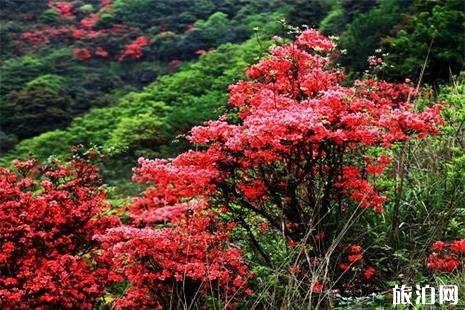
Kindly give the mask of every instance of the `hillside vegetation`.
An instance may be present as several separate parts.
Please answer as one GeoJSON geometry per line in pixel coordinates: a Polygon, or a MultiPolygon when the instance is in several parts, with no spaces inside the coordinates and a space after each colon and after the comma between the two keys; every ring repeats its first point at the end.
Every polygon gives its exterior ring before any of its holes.
{"type": "Polygon", "coordinates": [[[4,0],[0,18],[0,309],[385,309],[393,307],[393,287],[457,285],[459,307],[465,305],[465,5],[462,0],[272,0],[174,0],[113,0],[31,1],[4,0]]]}

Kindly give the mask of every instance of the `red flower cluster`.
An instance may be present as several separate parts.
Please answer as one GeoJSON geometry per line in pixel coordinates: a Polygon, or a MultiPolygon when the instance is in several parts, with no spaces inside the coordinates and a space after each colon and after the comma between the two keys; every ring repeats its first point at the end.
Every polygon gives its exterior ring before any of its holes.
{"type": "Polygon", "coordinates": [[[148,38],[144,36],[141,36],[129,44],[125,46],[124,52],[119,56],[118,61],[122,62],[127,58],[137,59],[141,57],[142,57],[143,53],[142,52],[142,48],[146,47],[151,42],[148,38]]]}
{"type": "Polygon", "coordinates": [[[73,47],[75,59],[82,60],[86,60],[91,59],[94,54],[100,57],[109,58],[111,53],[115,60],[124,61],[125,58],[140,58],[142,55],[142,48],[149,44],[149,39],[140,35],[140,30],[135,28],[129,27],[123,24],[116,24],[109,28],[104,26],[100,27],[98,22],[102,13],[113,13],[112,4],[111,0],[102,0],[99,5],[92,1],[84,1],[84,3],[92,2],[92,5],[97,7],[97,13],[90,13],[80,9],[77,2],[73,2],[53,1],[49,2],[49,7],[55,9],[61,17],[62,26],[51,27],[47,25],[36,24],[29,31],[25,31],[18,42],[19,49],[30,48],[36,50],[46,45],[65,42],[69,44],[73,47]],[[123,45],[115,49],[113,42],[121,42],[123,45]],[[98,39],[100,46],[96,48],[94,42],[98,39]],[[131,42],[129,40],[137,36],[140,36],[131,42]]]}
{"type": "Polygon", "coordinates": [[[376,270],[373,266],[363,267],[363,260],[364,259],[363,252],[363,248],[359,245],[354,244],[348,247],[347,259],[339,264],[339,268],[342,272],[341,276],[348,280],[342,285],[347,289],[353,291],[356,287],[356,283],[361,286],[363,286],[363,283],[370,279],[375,275],[376,270]]]}
{"type": "Polygon", "coordinates": [[[72,3],[68,2],[59,1],[57,2],[49,2],[48,6],[51,8],[53,8],[63,17],[68,18],[73,16],[73,7],[72,3]]]}
{"type": "Polygon", "coordinates": [[[364,270],[364,277],[368,280],[372,278],[375,272],[375,268],[371,267],[369,267],[364,270]]]}
{"type": "Polygon", "coordinates": [[[98,47],[95,52],[95,55],[105,58],[109,56],[109,53],[105,50],[99,47],[98,47]]]}
{"type": "Polygon", "coordinates": [[[171,73],[175,72],[178,67],[178,66],[182,64],[182,61],[178,59],[175,59],[171,60],[168,64],[168,68],[171,73]]]}
{"type": "Polygon", "coordinates": [[[224,301],[227,308],[234,306],[234,301],[245,293],[250,294],[251,290],[247,288],[247,279],[251,276],[242,260],[241,252],[236,248],[227,246],[230,240],[229,232],[235,225],[224,224],[219,220],[218,213],[212,208],[208,199],[215,191],[215,186],[210,183],[217,173],[212,163],[214,159],[200,152],[189,152],[181,155],[175,161],[159,160],[140,160],[140,168],[135,169],[134,181],[138,182],[152,184],[146,191],[145,196],[136,199],[128,214],[131,225],[112,229],[97,238],[102,244],[106,254],[112,257],[114,278],[128,279],[130,287],[126,292],[125,296],[116,300],[117,309],[161,308],[170,304],[174,295],[189,303],[196,299],[213,292],[224,301]]]}
{"type": "MultiPolygon", "coordinates": [[[[409,100],[416,92],[410,84],[394,84],[377,80],[357,81],[354,87],[344,87],[340,83],[344,76],[340,71],[331,68],[330,58],[310,52],[314,50],[328,51],[335,47],[333,43],[313,30],[306,30],[293,44],[275,47],[271,51],[271,56],[248,68],[245,73],[253,80],[243,81],[230,87],[230,104],[238,108],[239,124],[229,123],[224,120],[209,122],[203,127],[195,127],[189,140],[200,145],[211,144],[210,149],[223,153],[220,166],[235,166],[245,182],[237,180],[235,192],[243,192],[248,201],[254,202],[272,191],[276,196],[282,180],[263,175],[257,180],[258,171],[267,171],[266,166],[286,166],[296,174],[292,176],[301,182],[296,187],[304,190],[312,180],[327,179],[333,190],[337,190],[363,207],[381,211],[384,197],[377,194],[373,185],[369,183],[365,171],[369,174],[379,174],[390,161],[387,156],[380,157],[376,163],[373,158],[358,166],[346,163],[355,161],[343,159],[358,149],[373,146],[389,147],[392,143],[408,140],[414,133],[421,137],[427,134],[438,134],[438,127],[442,122],[439,112],[441,106],[437,105],[420,113],[415,111],[409,100]],[[335,163],[333,159],[338,157],[343,160],[335,163]]],[[[292,201],[284,197],[282,201],[292,201]]]]}
{"type": "Polygon", "coordinates": [[[451,251],[456,254],[465,254],[465,239],[461,239],[461,240],[454,241],[450,246],[451,251]]]}
{"type": "Polygon", "coordinates": [[[449,273],[455,271],[464,262],[463,257],[465,257],[465,239],[461,239],[450,243],[447,243],[442,241],[438,241],[433,244],[432,247],[435,251],[428,257],[427,264],[427,268],[437,272],[444,272],[449,273]],[[463,256],[462,259],[459,257],[463,256]]]}
{"type": "Polygon", "coordinates": [[[383,58],[379,57],[371,56],[368,58],[368,62],[370,66],[376,66],[383,63],[383,58]]]}
{"type": "Polygon", "coordinates": [[[11,171],[0,167],[0,309],[43,309],[47,308],[68,309],[92,309],[98,299],[105,294],[105,289],[109,281],[109,268],[103,257],[98,254],[96,242],[92,240],[93,234],[102,233],[108,228],[119,224],[119,218],[102,217],[102,211],[108,207],[104,201],[104,192],[100,190],[96,167],[89,165],[84,160],[74,160],[64,166],[58,163],[41,167],[32,160],[27,162],[16,162],[16,171],[11,171]]]}
{"type": "Polygon", "coordinates": [[[97,23],[99,19],[99,15],[97,14],[92,14],[87,18],[82,19],[80,23],[83,27],[88,28],[93,28],[97,23]]]}
{"type": "Polygon", "coordinates": [[[351,245],[349,248],[349,253],[347,257],[348,262],[339,264],[339,268],[344,271],[350,270],[353,264],[360,262],[363,258],[362,247],[358,245],[351,245]]]}
{"type": "Polygon", "coordinates": [[[303,46],[307,48],[315,49],[319,49],[325,51],[329,51],[334,48],[335,48],[335,46],[334,42],[319,33],[317,30],[313,29],[308,29],[303,32],[302,33],[297,40],[296,43],[303,46]]]}
{"type": "Polygon", "coordinates": [[[91,58],[92,56],[91,52],[86,48],[74,48],[73,50],[73,54],[76,59],[79,60],[86,60],[91,58]]]}

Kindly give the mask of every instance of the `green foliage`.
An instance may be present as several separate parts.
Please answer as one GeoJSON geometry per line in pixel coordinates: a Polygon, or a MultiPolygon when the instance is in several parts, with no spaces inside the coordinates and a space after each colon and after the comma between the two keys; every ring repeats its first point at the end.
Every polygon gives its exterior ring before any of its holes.
{"type": "Polygon", "coordinates": [[[383,188],[388,198],[383,218],[373,223],[371,232],[375,247],[380,247],[380,253],[385,252],[385,258],[384,267],[391,272],[390,276],[396,281],[395,275],[404,274],[403,282],[422,283],[428,282],[424,260],[431,252],[430,245],[437,240],[455,240],[463,237],[465,232],[465,185],[463,181],[465,176],[465,81],[462,75],[453,85],[442,87],[437,98],[426,97],[415,104],[420,108],[432,100],[443,100],[447,105],[443,112],[446,123],[443,127],[439,136],[422,140],[414,141],[394,150],[396,159],[392,166],[392,170],[379,179],[379,186],[383,188]]]}
{"type": "MultiPolygon", "coordinates": [[[[24,93],[28,83],[45,83],[44,88],[55,91],[59,87],[66,98],[66,108],[62,110],[63,120],[25,134],[16,128],[4,129],[6,145],[10,148],[15,141],[55,128],[62,128],[70,119],[83,114],[93,107],[101,107],[114,101],[107,97],[116,94],[120,96],[150,84],[158,77],[174,70],[169,64],[173,60],[188,61],[198,57],[198,50],[210,50],[228,42],[242,42],[251,36],[255,27],[268,35],[279,34],[279,25],[276,21],[286,16],[286,5],[280,1],[272,1],[232,0],[228,1],[196,0],[155,1],[141,0],[117,0],[112,3],[110,11],[97,11],[98,2],[79,2],[74,5],[80,5],[77,20],[90,13],[98,13],[99,19],[96,27],[104,31],[119,23],[135,28],[127,33],[131,37],[138,35],[146,35],[150,40],[150,46],[144,48],[144,54],[141,59],[119,63],[115,57],[95,56],[82,62],[75,59],[73,49],[86,47],[93,53],[100,47],[113,56],[121,52],[121,40],[120,36],[102,35],[96,30],[96,38],[75,41],[71,39],[73,28],[69,28],[69,33],[57,36],[47,34],[48,30],[66,29],[70,24],[61,18],[57,10],[49,8],[46,2],[35,2],[25,6],[21,1],[9,0],[2,5],[4,10],[0,15],[0,38],[2,42],[1,61],[0,101],[5,101],[8,96],[10,101],[1,103],[7,108],[12,105],[13,98],[19,95],[15,92],[23,91],[21,98],[28,97],[24,93]],[[33,44],[38,48],[30,48],[21,38],[23,34],[28,32],[32,36],[38,29],[44,29],[41,40],[49,41],[49,45],[33,44]],[[19,132],[17,137],[11,136],[10,132],[19,132]],[[63,82],[66,86],[57,85],[63,82]]],[[[20,124],[26,124],[30,117],[17,114],[14,119],[20,124]]],[[[3,125],[7,127],[10,121],[6,120],[3,125]]],[[[58,110],[52,110],[56,115],[60,114],[58,110]]],[[[42,115],[36,119],[45,119],[42,115]]],[[[52,102],[49,106],[57,106],[52,102]]]]}
{"type": "Polygon", "coordinates": [[[369,0],[344,0],[340,2],[344,11],[344,18],[350,23],[357,16],[361,14],[363,14],[369,11],[378,4],[381,4],[385,1],[369,0]]]}
{"type": "Polygon", "coordinates": [[[55,92],[61,92],[65,91],[66,84],[66,80],[62,77],[57,75],[49,74],[45,74],[47,75],[42,75],[26,83],[26,88],[27,90],[31,90],[38,87],[42,87],[47,88],[55,92]]]}
{"type": "Polygon", "coordinates": [[[336,5],[320,23],[319,29],[323,34],[327,35],[331,35],[340,34],[344,30],[347,23],[345,19],[344,12],[343,8],[339,5],[336,5]]]}
{"type": "Polygon", "coordinates": [[[208,46],[218,46],[219,43],[228,42],[228,38],[231,34],[230,29],[231,25],[227,17],[227,15],[221,12],[216,12],[209,17],[205,22],[201,20],[197,21],[194,27],[200,30],[208,46]]]}
{"type": "Polygon", "coordinates": [[[38,76],[47,69],[47,67],[43,60],[38,57],[30,56],[24,56],[19,58],[12,58],[7,60],[1,65],[0,70],[1,74],[0,91],[0,96],[4,96],[11,91],[18,90],[22,88],[24,84],[38,76]]]}
{"type": "Polygon", "coordinates": [[[163,76],[139,93],[131,93],[123,97],[115,104],[105,107],[92,109],[84,116],[75,118],[67,129],[47,132],[34,138],[21,141],[14,150],[5,155],[2,159],[7,162],[14,158],[24,158],[30,152],[41,158],[46,158],[52,155],[60,157],[67,154],[71,145],[100,146],[111,159],[106,170],[115,165],[120,167],[119,173],[111,173],[115,179],[130,175],[129,170],[138,156],[173,156],[187,146],[183,139],[179,140],[179,136],[187,133],[190,128],[223,113],[227,98],[227,86],[243,76],[242,70],[264,51],[270,43],[262,41],[263,46],[258,45],[256,40],[252,39],[240,45],[232,44],[222,45],[215,51],[202,56],[198,62],[186,65],[181,71],[169,76],[163,76]],[[126,165],[120,163],[125,161],[126,165]]]}
{"type": "Polygon", "coordinates": [[[8,150],[13,148],[17,143],[17,137],[13,134],[8,134],[1,130],[0,131],[0,154],[2,154],[6,152],[8,150]]]}
{"type": "Polygon", "coordinates": [[[206,21],[202,20],[197,21],[192,29],[188,31],[179,43],[177,47],[179,52],[183,54],[184,58],[189,57],[189,55],[194,55],[197,49],[201,49],[208,50],[209,48],[217,46],[222,43],[234,41],[234,34],[231,30],[231,23],[228,19],[227,15],[221,12],[216,12],[209,17],[206,21]]]}
{"type": "Polygon", "coordinates": [[[40,54],[11,58],[1,64],[0,99],[3,132],[10,137],[2,147],[3,152],[12,147],[15,141],[31,137],[46,131],[61,128],[68,124],[71,118],[86,111],[92,106],[106,105],[109,101],[101,99],[116,88],[124,92],[118,70],[110,64],[104,66],[98,65],[93,67],[79,66],[72,57],[70,49],[64,48],[51,50],[46,56],[41,57],[40,54]]]}
{"type": "Polygon", "coordinates": [[[182,31],[183,25],[194,22],[198,19],[205,19],[214,11],[215,7],[211,0],[181,0],[163,1],[141,0],[115,0],[114,5],[117,14],[122,21],[128,24],[136,25],[145,28],[155,25],[171,30],[182,31]]]}
{"type": "Polygon", "coordinates": [[[22,14],[43,12],[42,11],[48,7],[47,6],[48,2],[46,1],[35,0],[26,2],[22,0],[2,0],[2,8],[0,11],[0,19],[5,19],[17,17],[22,14]]]}
{"type": "Polygon", "coordinates": [[[353,22],[355,18],[370,11],[371,9],[375,8],[378,3],[382,6],[383,1],[369,0],[359,0],[355,1],[351,0],[342,0],[344,1],[333,0],[335,1],[327,0],[322,2],[327,14],[323,15],[324,18],[319,17],[319,29],[323,34],[330,35],[339,35],[343,33],[349,25],[353,22]]]}
{"type": "Polygon", "coordinates": [[[0,19],[0,40],[1,44],[0,53],[0,61],[8,58],[13,56],[13,52],[15,48],[15,43],[12,38],[12,34],[19,33],[21,28],[19,24],[13,21],[5,21],[0,19]]]}
{"type": "Polygon", "coordinates": [[[295,0],[291,2],[291,8],[289,12],[289,17],[288,21],[291,25],[299,27],[299,26],[306,25],[313,28],[317,27],[320,22],[328,13],[334,1],[320,0],[295,0]]]}
{"type": "Polygon", "coordinates": [[[438,79],[447,81],[451,74],[458,74],[463,69],[465,62],[465,35],[465,17],[464,4],[462,0],[430,1],[416,1],[415,6],[419,13],[409,17],[407,26],[403,28],[394,36],[387,39],[386,43],[390,48],[390,56],[386,59],[392,66],[387,73],[395,78],[406,77],[413,79],[418,79],[424,65],[426,66],[422,80],[426,82],[437,82],[438,79]]]}
{"type": "Polygon", "coordinates": [[[380,42],[381,38],[389,33],[399,21],[401,12],[396,0],[381,1],[379,6],[366,13],[358,15],[348,27],[346,31],[340,36],[339,47],[347,51],[347,55],[342,57],[343,64],[351,69],[355,72],[359,72],[365,70],[368,66],[367,60],[369,56],[373,55],[380,42]]]}
{"type": "Polygon", "coordinates": [[[1,106],[1,112],[2,124],[6,132],[14,135],[20,139],[28,138],[46,131],[61,127],[68,122],[70,118],[67,112],[70,102],[70,98],[66,96],[62,88],[55,89],[51,87],[57,87],[56,83],[50,87],[40,84],[48,79],[45,77],[40,80],[31,81],[23,90],[9,92],[1,106]]]}
{"type": "Polygon", "coordinates": [[[166,122],[163,118],[170,109],[162,102],[155,102],[145,98],[145,94],[135,94],[128,95],[129,102],[145,102],[145,105],[133,115],[126,115],[121,117],[118,122],[112,130],[107,140],[104,144],[104,148],[108,150],[113,157],[124,153],[136,156],[140,156],[144,153],[154,154],[153,149],[160,145],[167,142],[166,122]]]}
{"type": "Polygon", "coordinates": [[[47,9],[49,10],[45,10],[40,16],[38,21],[41,23],[48,25],[58,25],[60,21],[60,16],[58,12],[54,9],[47,9]]]}

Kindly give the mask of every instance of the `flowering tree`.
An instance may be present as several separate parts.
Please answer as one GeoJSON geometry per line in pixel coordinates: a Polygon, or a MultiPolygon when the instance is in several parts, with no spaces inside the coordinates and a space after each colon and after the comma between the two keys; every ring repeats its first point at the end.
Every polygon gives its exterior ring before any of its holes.
{"type": "Polygon", "coordinates": [[[104,193],[99,187],[100,181],[97,175],[97,168],[80,159],[75,159],[67,164],[54,163],[49,165],[38,165],[35,160],[15,163],[15,170],[0,169],[0,309],[48,309],[52,308],[67,309],[91,309],[105,293],[105,288],[110,281],[108,267],[104,257],[98,254],[97,242],[92,240],[94,234],[103,232],[108,228],[119,224],[118,217],[102,217],[102,211],[109,207],[104,201],[104,193]]]}
{"type": "MultiPolygon", "coordinates": [[[[428,134],[437,134],[442,121],[439,114],[440,105],[425,108],[422,112],[416,109],[414,99],[418,92],[408,83],[395,84],[373,78],[348,85],[344,75],[331,61],[336,44],[313,29],[305,31],[292,43],[271,48],[270,55],[246,70],[249,80],[240,82],[230,87],[230,113],[193,129],[189,139],[202,150],[187,152],[172,160],[140,160],[141,167],[136,170],[136,180],[153,184],[147,191],[145,197],[137,201],[132,216],[137,225],[146,225],[159,222],[189,229],[190,218],[198,221],[205,215],[216,219],[212,214],[221,210],[248,230],[254,247],[269,262],[269,255],[261,248],[253,233],[258,218],[268,227],[281,235],[290,247],[303,246],[304,254],[296,269],[302,278],[310,279],[315,291],[322,291],[328,278],[318,279],[310,272],[336,250],[335,244],[339,244],[348,255],[346,260],[338,256],[343,268],[338,268],[336,262],[329,268],[345,273],[364,257],[360,250],[350,249],[350,240],[341,240],[355,220],[355,213],[370,209],[378,213],[383,211],[383,202],[386,198],[376,188],[373,180],[391,161],[386,151],[393,144],[409,140],[413,135],[421,138],[428,134]]],[[[371,279],[375,271],[372,266],[359,267],[365,279],[371,279]]]]}
{"type": "Polygon", "coordinates": [[[220,221],[218,212],[211,208],[208,195],[214,192],[215,186],[208,184],[215,171],[210,167],[211,161],[206,162],[200,170],[196,163],[209,159],[200,153],[187,153],[176,158],[176,163],[187,168],[179,170],[166,160],[140,160],[142,167],[135,170],[134,180],[141,183],[156,184],[156,188],[148,188],[144,197],[136,199],[128,214],[131,225],[111,229],[105,234],[97,237],[108,254],[112,256],[114,276],[129,280],[130,286],[123,297],[115,299],[117,309],[161,308],[171,304],[177,308],[188,307],[198,299],[207,294],[215,297],[222,307],[231,308],[244,293],[250,294],[251,290],[247,288],[247,280],[250,276],[239,249],[230,246],[230,230],[234,227],[233,223],[226,224],[220,221]],[[191,164],[193,169],[187,169],[191,164]]]}

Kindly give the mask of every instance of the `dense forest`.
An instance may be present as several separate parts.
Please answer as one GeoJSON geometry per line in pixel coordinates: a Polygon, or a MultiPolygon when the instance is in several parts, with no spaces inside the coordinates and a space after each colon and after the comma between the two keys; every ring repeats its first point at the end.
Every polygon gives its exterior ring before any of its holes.
{"type": "MultiPolygon", "coordinates": [[[[0,21],[0,309],[384,309],[396,306],[395,287],[431,286],[439,293],[439,285],[457,286],[457,301],[429,293],[433,305],[465,304],[465,2],[461,0],[43,0],[1,0],[0,21]]],[[[401,309],[427,302],[413,297],[401,309]]]]}

